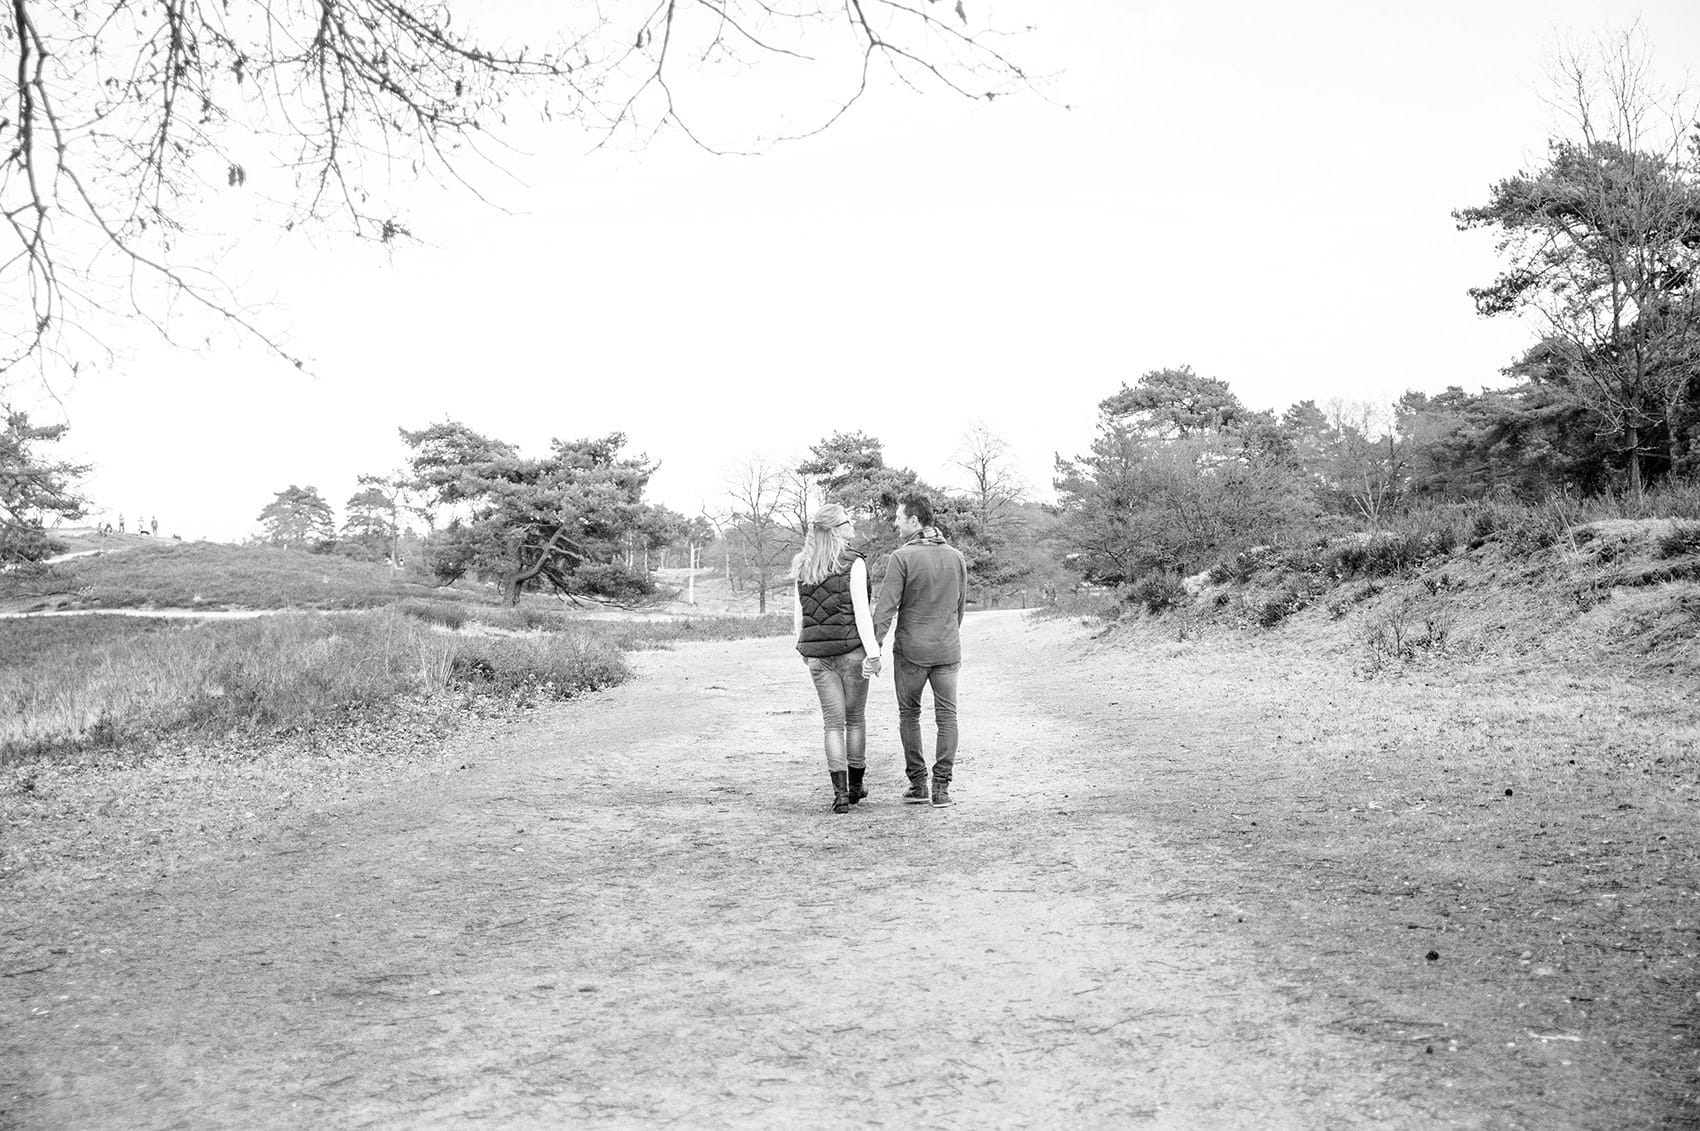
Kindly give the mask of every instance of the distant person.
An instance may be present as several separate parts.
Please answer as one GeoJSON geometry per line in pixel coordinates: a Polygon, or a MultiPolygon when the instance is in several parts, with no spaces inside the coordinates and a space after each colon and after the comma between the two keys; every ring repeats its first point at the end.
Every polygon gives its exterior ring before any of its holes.
{"type": "Polygon", "coordinates": [[[120,514],[118,518],[117,529],[120,534],[125,533],[126,527],[126,521],[124,515],[120,514]]]}
{"type": "Polygon", "coordinates": [[[916,493],[901,498],[894,517],[894,527],[905,540],[890,556],[874,616],[875,638],[884,641],[896,621],[891,643],[900,735],[910,788],[901,799],[906,803],[944,807],[953,803],[949,795],[958,743],[957,694],[961,658],[960,626],[966,608],[966,560],[936,529],[929,499],[916,493]],[[937,735],[930,790],[920,728],[922,690],[931,686],[937,735]]]}
{"type": "Polygon", "coordinates": [[[878,646],[870,611],[870,582],[864,557],[849,545],[856,532],[848,512],[839,504],[826,504],[813,514],[802,548],[793,561],[793,618],[796,649],[804,658],[821,705],[825,753],[833,794],[832,812],[842,814],[868,795],[864,787],[866,736],[865,710],[870,678],[879,672],[878,646]]]}
{"type": "Polygon", "coordinates": [[[155,536],[157,536],[158,526],[157,516],[150,519],[150,533],[155,536]]]}

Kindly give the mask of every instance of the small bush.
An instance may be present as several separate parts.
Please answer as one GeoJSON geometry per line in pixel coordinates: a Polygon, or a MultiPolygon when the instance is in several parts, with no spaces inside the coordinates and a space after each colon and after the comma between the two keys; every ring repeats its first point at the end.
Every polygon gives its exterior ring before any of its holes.
{"type": "Polygon", "coordinates": [[[1259,626],[1267,629],[1272,628],[1309,604],[1309,597],[1304,591],[1296,589],[1287,589],[1256,606],[1254,612],[1255,619],[1259,626]]]}
{"type": "Polygon", "coordinates": [[[1419,564],[1433,551],[1430,536],[1416,530],[1400,532],[1383,532],[1365,538],[1349,540],[1319,554],[1319,563],[1323,571],[1340,580],[1359,576],[1370,577],[1391,576],[1405,572],[1419,564]]]}
{"type": "Polygon", "coordinates": [[[1151,613],[1155,614],[1187,602],[1187,593],[1184,583],[1178,575],[1169,573],[1146,575],[1128,589],[1127,599],[1129,603],[1141,604],[1151,613]]]}
{"type": "Polygon", "coordinates": [[[453,630],[460,630],[469,618],[468,610],[461,606],[447,603],[412,599],[398,603],[396,607],[400,613],[425,623],[453,630]]]}
{"type": "Polygon", "coordinates": [[[1429,532],[1427,550],[1430,555],[1443,556],[1453,554],[1460,541],[1460,535],[1457,527],[1448,522],[1435,525],[1429,532]]]}
{"type": "Polygon", "coordinates": [[[1364,625],[1364,640],[1369,652],[1372,668],[1379,668],[1390,660],[1411,661],[1422,651],[1444,649],[1451,632],[1451,617],[1443,611],[1436,609],[1420,609],[1408,602],[1397,605],[1364,625]]]}
{"type": "Polygon", "coordinates": [[[1331,575],[1342,579],[1357,576],[1363,572],[1368,559],[1367,542],[1353,539],[1341,544],[1326,552],[1323,558],[1324,567],[1331,575]]]}
{"type": "Polygon", "coordinates": [[[568,632],[536,637],[474,637],[459,641],[451,659],[451,680],[476,690],[523,698],[563,699],[617,685],[630,677],[630,669],[611,642],[584,633],[568,632]]]}
{"type": "Polygon", "coordinates": [[[1700,522],[1678,520],[1672,523],[1671,528],[1659,536],[1656,543],[1656,552],[1658,557],[1668,559],[1700,553],[1700,522]]]}
{"type": "Polygon", "coordinates": [[[539,609],[528,606],[523,606],[513,611],[515,621],[522,630],[551,632],[565,629],[569,623],[568,615],[560,611],[548,609],[539,609]]]}
{"type": "Polygon", "coordinates": [[[1283,552],[1280,559],[1282,565],[1290,571],[1298,573],[1308,573],[1320,570],[1325,560],[1325,547],[1295,547],[1283,552]]]}
{"type": "MultiPolygon", "coordinates": [[[[1059,618],[1097,620],[1116,620],[1122,615],[1122,604],[1115,593],[1094,587],[1081,591],[1063,591],[1058,593],[1055,600],[1034,610],[1031,615],[1046,619],[1059,618]]],[[[789,631],[789,620],[787,616],[785,631],[789,631]]]]}

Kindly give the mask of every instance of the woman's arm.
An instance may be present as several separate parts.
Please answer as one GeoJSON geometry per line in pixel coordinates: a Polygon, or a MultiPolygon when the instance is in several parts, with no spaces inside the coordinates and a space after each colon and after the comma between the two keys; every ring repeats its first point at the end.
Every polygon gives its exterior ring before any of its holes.
{"type": "Polygon", "coordinates": [[[852,564],[850,575],[850,585],[853,609],[857,628],[867,657],[874,658],[880,656],[880,644],[874,632],[874,626],[868,596],[867,566],[864,559],[858,557],[852,564]]]}
{"type": "Polygon", "coordinates": [[[798,585],[794,580],[791,586],[794,643],[800,642],[803,625],[803,616],[798,585]]]}

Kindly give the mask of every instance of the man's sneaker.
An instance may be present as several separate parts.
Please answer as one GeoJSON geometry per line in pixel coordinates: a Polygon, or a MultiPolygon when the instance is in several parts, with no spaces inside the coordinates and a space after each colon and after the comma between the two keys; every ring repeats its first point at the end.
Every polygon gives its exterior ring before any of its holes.
{"type": "Polygon", "coordinates": [[[949,783],[943,783],[935,782],[932,787],[930,803],[933,807],[945,807],[954,804],[948,793],[949,783]]]}
{"type": "Polygon", "coordinates": [[[902,795],[901,799],[904,804],[929,804],[931,799],[924,783],[912,783],[908,791],[902,795]]]}

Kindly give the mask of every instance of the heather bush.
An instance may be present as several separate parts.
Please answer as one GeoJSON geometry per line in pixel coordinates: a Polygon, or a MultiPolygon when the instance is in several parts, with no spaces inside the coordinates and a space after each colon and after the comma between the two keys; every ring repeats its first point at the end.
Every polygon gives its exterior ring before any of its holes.
{"type": "Polygon", "coordinates": [[[1188,597],[1184,583],[1179,575],[1171,573],[1160,573],[1146,575],[1128,588],[1126,600],[1131,604],[1141,604],[1151,613],[1155,614],[1185,603],[1188,597]]]}
{"type": "Polygon", "coordinates": [[[468,609],[456,604],[418,599],[408,599],[397,604],[396,608],[400,613],[428,624],[453,630],[461,629],[470,617],[468,609]]]}
{"type": "Polygon", "coordinates": [[[458,683],[470,685],[475,689],[520,698],[563,699],[617,685],[630,677],[629,667],[611,642],[586,633],[566,632],[540,636],[474,637],[456,640],[451,662],[451,678],[458,683]]]}
{"type": "Polygon", "coordinates": [[[1390,661],[1411,661],[1422,651],[1443,649],[1451,635],[1452,616],[1439,606],[1419,607],[1410,601],[1403,601],[1366,622],[1363,631],[1372,669],[1378,669],[1390,661]]]}
{"type": "Polygon", "coordinates": [[[1255,609],[1255,619],[1259,626],[1265,628],[1273,628],[1293,612],[1295,607],[1292,602],[1290,595],[1281,595],[1262,602],[1255,609]]]}
{"type": "Polygon", "coordinates": [[[1677,520],[1656,539],[1656,554],[1662,558],[1674,558],[1700,553],[1700,521],[1677,520]]]}

